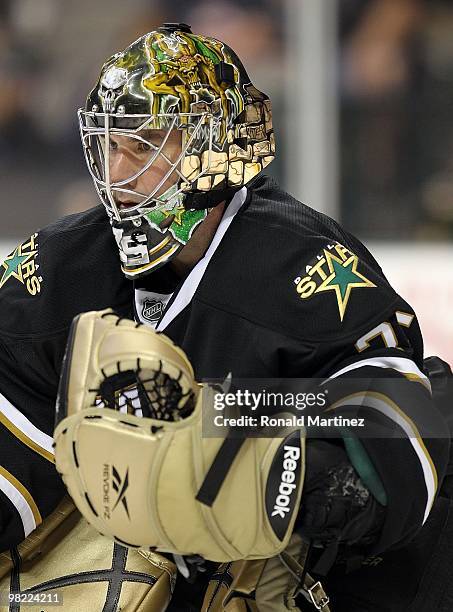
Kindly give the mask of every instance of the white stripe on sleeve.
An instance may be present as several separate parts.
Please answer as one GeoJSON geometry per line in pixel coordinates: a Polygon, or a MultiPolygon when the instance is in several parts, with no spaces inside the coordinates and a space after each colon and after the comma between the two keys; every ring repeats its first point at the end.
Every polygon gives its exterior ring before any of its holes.
{"type": "Polygon", "coordinates": [[[53,438],[40,430],[34,425],[0,393],[0,412],[4,414],[8,420],[28,438],[34,442],[37,445],[52,455],[54,455],[54,451],[52,447],[53,438]]]}
{"type": "MultiPolygon", "coordinates": [[[[0,489],[15,507],[21,519],[25,536],[26,538],[37,526],[37,525],[32,508],[25,497],[17,487],[13,484],[0,472],[0,489]]],[[[6,472],[3,468],[1,472],[6,472]]]]}
{"type": "Polygon", "coordinates": [[[349,395],[334,403],[328,410],[338,409],[344,406],[365,406],[373,409],[383,414],[397,424],[406,434],[420,462],[424,478],[427,491],[427,500],[424,515],[423,524],[426,520],[433,504],[438,485],[438,479],[436,469],[421,437],[414,423],[392,400],[383,394],[369,391],[365,393],[361,392],[349,395]]]}
{"type": "Polygon", "coordinates": [[[392,369],[406,376],[412,376],[419,380],[426,388],[431,391],[431,385],[429,379],[418,367],[411,358],[390,356],[392,357],[377,357],[365,359],[352,363],[344,367],[333,374],[327,380],[335,378],[353,370],[363,367],[375,367],[392,369]]]}

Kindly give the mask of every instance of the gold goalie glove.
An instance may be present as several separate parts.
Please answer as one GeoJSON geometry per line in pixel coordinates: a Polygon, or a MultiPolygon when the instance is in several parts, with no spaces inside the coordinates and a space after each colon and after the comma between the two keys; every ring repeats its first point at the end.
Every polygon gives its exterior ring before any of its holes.
{"type": "Polygon", "coordinates": [[[303,431],[295,430],[284,438],[252,438],[240,440],[202,437],[201,398],[208,391],[195,381],[192,367],[186,355],[166,337],[145,326],[118,317],[110,311],[84,313],[74,320],[64,360],[57,407],[58,424],[54,432],[56,465],[78,509],[99,532],[112,538],[120,544],[182,555],[199,555],[208,560],[222,562],[273,557],[283,551],[289,543],[301,497],[305,464],[304,458],[305,444],[303,431]]]}

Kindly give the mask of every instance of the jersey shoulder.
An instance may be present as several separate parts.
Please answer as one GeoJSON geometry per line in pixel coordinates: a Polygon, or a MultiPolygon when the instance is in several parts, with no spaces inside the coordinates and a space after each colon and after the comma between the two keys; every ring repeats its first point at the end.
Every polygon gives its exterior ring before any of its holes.
{"type": "Polygon", "coordinates": [[[292,233],[293,239],[289,240],[289,245],[296,245],[302,250],[305,245],[308,256],[312,244],[318,239],[330,242],[338,242],[354,250],[359,257],[383,276],[382,269],[369,251],[361,241],[340,225],[337,221],[325,214],[318,211],[298,200],[280,187],[272,177],[261,175],[251,184],[248,206],[244,208],[244,217],[253,216],[253,223],[261,223],[276,230],[280,229],[287,235],[292,233]]]}
{"type": "Polygon", "coordinates": [[[388,282],[380,266],[363,244],[332,219],[315,211],[281,190],[272,179],[262,177],[252,184],[248,199],[233,221],[217,251],[208,276],[201,288],[202,298],[226,310],[233,310],[241,316],[260,325],[300,340],[318,342],[356,335],[390,312],[395,304],[401,299],[388,282]],[[234,283],[217,282],[227,275],[234,279],[234,283]]]}
{"type": "Polygon", "coordinates": [[[131,289],[120,269],[118,253],[106,214],[100,205],[89,210],[64,217],[33,234],[15,248],[0,265],[0,334],[8,336],[43,336],[69,326],[74,316],[80,312],[123,304],[128,299],[131,289]]]}

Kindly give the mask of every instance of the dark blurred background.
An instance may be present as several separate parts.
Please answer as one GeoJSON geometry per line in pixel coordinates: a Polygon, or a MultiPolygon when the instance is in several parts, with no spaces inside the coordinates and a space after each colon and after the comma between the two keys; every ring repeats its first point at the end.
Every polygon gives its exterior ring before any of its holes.
{"type": "Polygon", "coordinates": [[[376,248],[390,267],[389,277],[422,304],[435,346],[453,343],[453,319],[450,308],[453,298],[453,68],[453,2],[444,0],[214,0],[95,0],[0,0],[0,188],[1,200],[0,255],[4,256],[13,244],[61,215],[89,208],[98,202],[84,166],[75,113],[92,86],[104,59],[166,20],[190,23],[194,32],[212,35],[230,44],[242,59],[254,83],[272,98],[279,156],[269,169],[285,186],[309,204],[338,218],[348,229],[376,248]],[[331,157],[331,166],[320,164],[318,183],[331,184],[333,196],[326,199],[304,185],[304,163],[320,145],[316,136],[303,133],[305,105],[293,91],[315,91],[317,75],[328,64],[334,72],[330,82],[333,116],[326,116],[329,128],[323,147],[331,157]],[[306,34],[323,18],[335,23],[318,48],[329,50],[325,59],[312,50],[306,34]],[[443,305],[434,317],[433,302],[443,305]],[[422,279],[433,284],[429,294],[422,279]],[[300,29],[294,17],[304,20],[300,29]],[[419,284],[408,286],[408,277],[419,284]],[[320,3],[326,16],[320,16],[320,3]]]}
{"type": "Polygon", "coordinates": [[[451,1],[431,0],[424,2],[420,0],[343,0],[340,22],[341,70],[340,76],[341,98],[341,210],[344,223],[365,238],[431,240],[451,239],[453,234],[453,5],[451,1]]]}
{"type": "MultiPolygon", "coordinates": [[[[143,34],[167,21],[180,21],[192,24],[194,32],[215,35],[232,46],[243,60],[259,87],[271,95],[278,115],[282,114],[281,106],[284,95],[280,71],[283,61],[283,16],[278,2],[206,0],[190,1],[130,0],[123,2],[80,0],[73,2],[57,0],[0,0],[0,164],[1,204],[2,215],[0,238],[20,238],[61,215],[93,206],[97,198],[84,166],[75,113],[96,81],[100,67],[107,58],[143,34]]],[[[281,174],[283,159],[278,159],[274,172],[281,174]]]]}

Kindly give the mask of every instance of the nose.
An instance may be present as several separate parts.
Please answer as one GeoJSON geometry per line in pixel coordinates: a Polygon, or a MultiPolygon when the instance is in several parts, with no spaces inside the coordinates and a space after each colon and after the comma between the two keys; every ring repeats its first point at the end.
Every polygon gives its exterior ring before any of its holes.
{"type": "MultiPolygon", "coordinates": [[[[110,180],[112,183],[126,180],[134,175],[138,171],[137,165],[127,153],[119,152],[110,157],[110,162],[109,166],[110,170],[110,180]]],[[[129,187],[133,188],[135,186],[137,179],[131,180],[123,187],[129,187]]]]}

